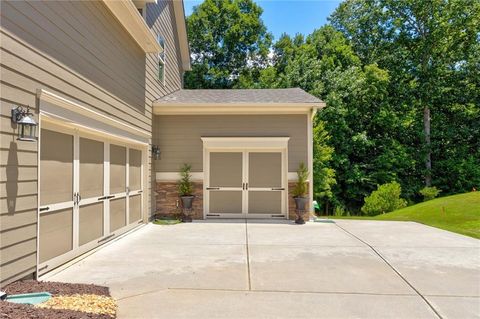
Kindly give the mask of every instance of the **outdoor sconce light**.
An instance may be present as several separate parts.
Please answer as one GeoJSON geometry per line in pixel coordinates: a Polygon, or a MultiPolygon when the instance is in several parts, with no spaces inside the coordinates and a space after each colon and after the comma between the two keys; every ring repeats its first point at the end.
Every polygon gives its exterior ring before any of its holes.
{"type": "Polygon", "coordinates": [[[33,114],[29,110],[28,106],[25,110],[22,106],[17,106],[11,110],[11,118],[12,122],[18,124],[18,136],[17,140],[26,141],[30,141],[32,142],[37,140],[36,134],[36,130],[37,124],[33,117],[33,114]]]}
{"type": "Polygon", "coordinates": [[[152,154],[155,160],[160,160],[161,151],[160,153],[160,147],[156,145],[152,145],[152,154]]]}

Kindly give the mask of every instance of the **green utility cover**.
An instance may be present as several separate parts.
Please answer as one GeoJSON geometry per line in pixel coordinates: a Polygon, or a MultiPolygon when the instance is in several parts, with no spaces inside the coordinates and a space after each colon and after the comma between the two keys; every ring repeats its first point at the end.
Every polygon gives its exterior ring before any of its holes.
{"type": "Polygon", "coordinates": [[[29,304],[33,305],[41,303],[46,301],[50,299],[52,296],[50,293],[46,292],[41,292],[37,293],[31,293],[25,294],[9,295],[7,296],[6,301],[14,303],[25,304],[29,304]]]}

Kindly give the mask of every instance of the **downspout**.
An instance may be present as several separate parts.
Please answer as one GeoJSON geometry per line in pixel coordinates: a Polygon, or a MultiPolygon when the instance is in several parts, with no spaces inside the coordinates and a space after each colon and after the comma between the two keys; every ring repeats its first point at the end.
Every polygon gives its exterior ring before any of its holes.
{"type": "Polygon", "coordinates": [[[309,211],[310,215],[314,214],[313,203],[314,196],[313,189],[313,121],[319,107],[315,106],[310,109],[308,116],[308,125],[307,129],[308,139],[308,160],[309,182],[309,211]]]}

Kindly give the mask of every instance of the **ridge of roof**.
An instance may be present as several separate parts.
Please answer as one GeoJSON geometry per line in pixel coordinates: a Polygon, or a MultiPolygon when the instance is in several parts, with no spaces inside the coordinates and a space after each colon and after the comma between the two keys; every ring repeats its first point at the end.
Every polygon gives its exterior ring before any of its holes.
{"type": "Polygon", "coordinates": [[[312,95],[300,88],[294,88],[259,89],[181,89],[171,93],[155,101],[158,105],[165,104],[221,104],[233,104],[278,103],[282,104],[291,103],[312,103],[323,104],[323,101],[312,95]]]}

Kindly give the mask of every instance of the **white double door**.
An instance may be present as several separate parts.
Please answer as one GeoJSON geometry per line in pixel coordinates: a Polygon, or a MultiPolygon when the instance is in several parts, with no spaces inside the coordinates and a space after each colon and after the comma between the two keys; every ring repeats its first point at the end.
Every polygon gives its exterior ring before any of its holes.
{"type": "Polygon", "coordinates": [[[281,150],[221,150],[207,151],[208,171],[205,175],[206,217],[209,218],[286,218],[286,201],[287,197],[286,186],[286,152],[281,150]]]}
{"type": "Polygon", "coordinates": [[[39,275],[79,255],[104,243],[110,239],[132,228],[142,221],[143,211],[142,151],[141,146],[131,145],[120,140],[105,139],[97,135],[49,123],[42,123],[40,138],[39,232],[39,275]]]}

